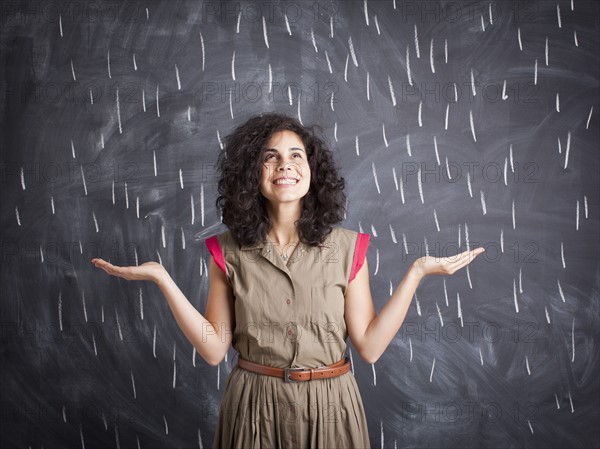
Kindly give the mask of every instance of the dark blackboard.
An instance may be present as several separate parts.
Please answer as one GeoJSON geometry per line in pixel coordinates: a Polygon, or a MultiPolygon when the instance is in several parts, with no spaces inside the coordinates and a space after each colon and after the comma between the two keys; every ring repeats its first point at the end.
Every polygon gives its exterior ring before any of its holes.
{"type": "Polygon", "coordinates": [[[206,238],[225,230],[215,207],[216,191],[215,163],[223,136],[254,114],[277,110],[323,126],[347,181],[348,213],[343,226],[372,235],[368,258],[375,309],[381,310],[411,262],[420,254],[450,255],[482,244],[488,250],[474,264],[452,276],[426,278],[419,287],[405,323],[382,357],[372,366],[352,352],[354,371],[363,397],[373,447],[499,448],[504,447],[599,447],[599,152],[599,4],[593,1],[513,2],[336,1],[332,2],[2,2],[1,61],[2,190],[1,343],[1,447],[162,448],[210,447],[224,383],[232,367],[233,350],[218,367],[208,366],[182,334],[156,286],[109,277],[88,262],[97,255],[120,265],[160,261],[195,307],[204,312],[208,287],[206,238]]]}

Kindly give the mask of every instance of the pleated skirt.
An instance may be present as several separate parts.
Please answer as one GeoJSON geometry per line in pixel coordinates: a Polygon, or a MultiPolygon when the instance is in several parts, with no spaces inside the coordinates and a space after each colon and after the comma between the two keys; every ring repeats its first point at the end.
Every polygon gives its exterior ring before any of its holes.
{"type": "Polygon", "coordinates": [[[283,379],[251,372],[243,369],[236,365],[228,377],[222,397],[212,448],[249,449],[291,449],[310,448],[314,449],[371,448],[363,403],[352,371],[337,377],[303,382],[285,383],[283,379]]]}

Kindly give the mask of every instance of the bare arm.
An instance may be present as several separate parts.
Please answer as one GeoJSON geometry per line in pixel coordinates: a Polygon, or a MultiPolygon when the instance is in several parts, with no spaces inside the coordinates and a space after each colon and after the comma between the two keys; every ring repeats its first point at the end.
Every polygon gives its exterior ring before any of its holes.
{"type": "Polygon", "coordinates": [[[155,262],[148,262],[139,266],[121,267],[113,265],[101,259],[93,259],[92,263],[109,274],[129,280],[148,280],[156,283],[165,297],[168,303],[177,323],[185,335],[205,361],[214,366],[220,364],[231,345],[234,320],[233,293],[231,288],[227,282],[225,275],[218,267],[211,256],[209,270],[209,285],[208,298],[205,317],[193,306],[175,283],[166,270],[159,264],[155,262]]]}
{"type": "Polygon", "coordinates": [[[368,267],[366,258],[362,267],[348,286],[345,298],[345,316],[349,337],[362,358],[369,363],[375,363],[383,353],[398,331],[403,323],[416,290],[421,280],[428,274],[452,274],[472,261],[475,257],[483,252],[483,248],[478,248],[471,251],[466,251],[454,257],[438,259],[429,256],[419,259],[412,264],[391,297],[378,314],[375,312],[370,290],[368,267]]]}

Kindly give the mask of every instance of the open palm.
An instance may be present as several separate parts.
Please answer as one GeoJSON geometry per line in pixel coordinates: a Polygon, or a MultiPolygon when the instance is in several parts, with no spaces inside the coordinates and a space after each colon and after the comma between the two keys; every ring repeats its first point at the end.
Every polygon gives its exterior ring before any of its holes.
{"type": "Polygon", "coordinates": [[[479,247],[472,250],[468,250],[453,256],[446,257],[428,256],[421,257],[415,261],[415,267],[422,276],[433,274],[450,275],[472,262],[476,257],[485,251],[484,247],[479,247]]]}
{"type": "Polygon", "coordinates": [[[143,280],[156,282],[159,277],[164,271],[164,267],[156,262],[146,262],[138,266],[132,266],[122,267],[114,265],[100,258],[93,258],[91,261],[95,266],[101,268],[107,273],[111,275],[123,278],[127,280],[143,280]]]}

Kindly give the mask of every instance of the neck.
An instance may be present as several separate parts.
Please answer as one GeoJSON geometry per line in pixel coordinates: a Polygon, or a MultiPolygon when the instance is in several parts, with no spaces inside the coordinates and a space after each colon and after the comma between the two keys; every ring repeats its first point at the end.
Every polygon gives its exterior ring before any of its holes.
{"type": "Polygon", "coordinates": [[[268,211],[271,223],[271,227],[268,233],[267,238],[274,243],[280,245],[284,245],[293,242],[297,242],[299,239],[295,222],[300,218],[300,207],[299,203],[283,203],[276,206],[277,207],[268,206],[268,211]]]}

